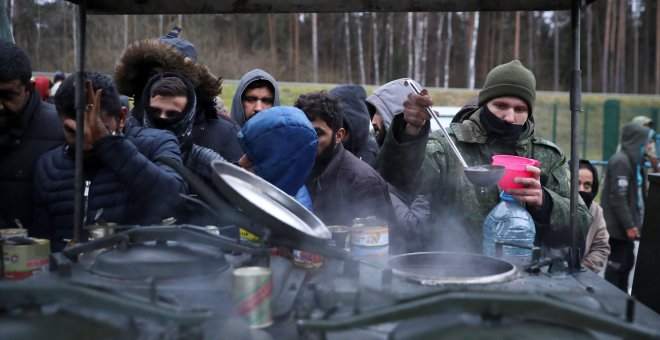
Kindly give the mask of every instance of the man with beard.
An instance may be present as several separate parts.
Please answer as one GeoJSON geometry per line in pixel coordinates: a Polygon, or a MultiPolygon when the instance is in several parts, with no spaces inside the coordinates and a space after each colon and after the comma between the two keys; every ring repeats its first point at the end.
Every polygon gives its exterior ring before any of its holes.
{"type": "Polygon", "coordinates": [[[135,42],[126,47],[115,66],[114,79],[120,93],[129,96],[133,96],[135,106],[127,120],[127,126],[141,126],[144,116],[142,98],[142,92],[149,79],[160,72],[173,72],[181,75],[189,81],[195,89],[197,99],[196,112],[192,133],[193,143],[213,150],[229,161],[234,162],[240,158],[243,153],[236,137],[240,127],[228,117],[218,113],[217,98],[222,89],[221,84],[222,80],[213,75],[208,68],[197,61],[194,45],[188,41],[178,37],[181,31],[180,27],[176,27],[167,34],[157,39],[147,39],[135,42]]]}
{"type": "MultiPolygon", "coordinates": [[[[517,189],[507,189],[507,193],[524,205],[534,220],[536,228],[536,244],[546,248],[563,248],[571,245],[572,231],[570,227],[569,180],[566,157],[556,144],[535,136],[533,114],[536,82],[533,73],[516,60],[496,67],[488,73],[484,86],[479,94],[477,109],[463,115],[460,121],[451,124],[448,133],[469,165],[491,164],[492,156],[500,154],[521,156],[538,160],[541,166],[527,166],[526,170],[532,174],[530,178],[517,177],[516,181],[525,187],[517,189]]],[[[438,131],[429,136],[430,124],[427,109],[433,102],[425,89],[420,95],[411,92],[404,104],[403,114],[395,116],[379,155],[378,166],[384,178],[402,190],[419,194],[431,193],[431,212],[429,234],[423,236],[430,241],[432,250],[445,250],[482,252],[483,222],[488,213],[498,204],[500,193],[496,185],[482,188],[475,185],[466,178],[461,163],[452,151],[445,137],[438,131]]],[[[578,214],[579,233],[582,241],[591,222],[591,217],[584,203],[580,200],[578,214]]]]}
{"type": "Polygon", "coordinates": [[[232,101],[231,116],[242,128],[248,120],[259,112],[266,110],[272,107],[280,105],[279,90],[276,80],[267,72],[260,69],[254,69],[243,75],[240,80],[232,101]]]}
{"type": "Polygon", "coordinates": [[[582,259],[582,265],[594,272],[599,273],[604,270],[610,252],[609,235],[604,217],[602,207],[594,199],[598,193],[599,185],[598,173],[595,167],[587,160],[579,160],[579,177],[578,181],[579,187],[579,194],[582,198],[589,209],[589,211],[593,218],[593,221],[587,234],[585,248],[585,253],[582,259]]]}
{"type": "Polygon", "coordinates": [[[0,189],[0,227],[17,227],[21,224],[26,227],[31,227],[33,223],[33,177],[35,165],[40,156],[47,151],[61,144],[63,140],[62,129],[52,128],[59,125],[59,121],[53,104],[42,102],[30,79],[32,75],[31,61],[24,51],[13,43],[0,39],[0,189]]]}
{"type": "Polygon", "coordinates": [[[311,122],[318,136],[318,144],[316,161],[310,175],[307,180],[306,185],[311,194],[314,212],[326,225],[341,225],[350,226],[355,218],[375,216],[389,225],[391,209],[391,203],[386,183],[375,170],[352,154],[345,150],[341,142],[345,132],[342,126],[343,122],[341,107],[337,97],[325,91],[317,91],[301,95],[295,102],[295,106],[303,111],[311,122]]]}
{"type": "Polygon", "coordinates": [[[32,236],[50,239],[53,251],[60,251],[72,236],[72,226],[74,222],[75,171],[75,147],[83,147],[84,197],[83,225],[87,225],[102,221],[124,225],[144,225],[157,224],[171,217],[179,218],[184,202],[180,194],[187,192],[183,179],[171,168],[162,162],[163,157],[181,163],[179,145],[172,132],[138,127],[124,128],[126,108],[120,105],[119,96],[111,78],[104,74],[88,72],[82,75],[85,82],[87,103],[84,115],[84,145],[76,145],[75,137],[76,129],[75,86],[76,76],[72,75],[64,80],[55,98],[56,108],[64,129],[65,144],[44,154],[37,163],[34,179],[35,195],[35,228],[29,230],[32,236]]]}

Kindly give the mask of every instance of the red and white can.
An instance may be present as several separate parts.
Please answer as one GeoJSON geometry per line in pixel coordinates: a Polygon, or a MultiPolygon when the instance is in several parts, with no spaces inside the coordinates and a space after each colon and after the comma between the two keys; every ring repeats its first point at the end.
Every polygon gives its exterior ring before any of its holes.
{"type": "Polygon", "coordinates": [[[269,326],[273,323],[272,318],[271,302],[272,296],[272,272],[270,268],[262,267],[241,267],[233,270],[232,277],[232,295],[235,308],[239,314],[245,317],[248,323],[251,328],[264,328],[269,326]]]}

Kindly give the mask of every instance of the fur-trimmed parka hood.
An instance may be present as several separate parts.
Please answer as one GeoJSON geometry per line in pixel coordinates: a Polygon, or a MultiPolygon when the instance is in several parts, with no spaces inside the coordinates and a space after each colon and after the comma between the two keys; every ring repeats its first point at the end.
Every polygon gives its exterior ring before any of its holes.
{"type": "Polygon", "coordinates": [[[207,67],[186,57],[178,52],[174,47],[157,39],[147,39],[135,42],[126,47],[116,63],[113,78],[120,93],[132,97],[136,100],[140,100],[142,91],[147,83],[151,67],[158,65],[162,66],[166,72],[172,72],[180,74],[190,81],[195,89],[199,106],[204,107],[214,107],[215,99],[222,91],[221,85],[222,79],[213,75],[207,67]]]}

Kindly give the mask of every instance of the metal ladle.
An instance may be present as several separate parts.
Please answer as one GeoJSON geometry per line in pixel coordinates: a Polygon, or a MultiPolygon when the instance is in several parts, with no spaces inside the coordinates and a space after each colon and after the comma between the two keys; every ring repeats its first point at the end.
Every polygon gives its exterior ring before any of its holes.
{"type": "MultiPolygon", "coordinates": [[[[503,176],[505,172],[505,167],[503,166],[487,164],[469,167],[451,138],[431,108],[432,107],[426,107],[427,111],[435,120],[450,146],[452,150],[460,161],[464,169],[464,172],[469,181],[478,186],[483,187],[489,186],[497,183],[503,176]]],[[[404,84],[411,87],[416,94],[420,95],[420,91],[414,83],[413,81],[406,80],[404,84]]]]}

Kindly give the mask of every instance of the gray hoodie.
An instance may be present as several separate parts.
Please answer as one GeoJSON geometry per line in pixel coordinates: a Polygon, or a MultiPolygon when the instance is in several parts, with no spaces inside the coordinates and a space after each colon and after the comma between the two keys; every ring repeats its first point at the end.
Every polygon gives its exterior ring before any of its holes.
{"type": "MultiPolygon", "coordinates": [[[[405,86],[404,83],[409,78],[403,78],[394,80],[380,87],[371,95],[366,98],[366,102],[372,106],[380,114],[383,119],[386,130],[389,130],[393,117],[403,111],[403,103],[407,96],[412,90],[409,86],[405,86]]],[[[414,84],[420,89],[423,87],[413,80],[414,84]]]]}
{"type": "Polygon", "coordinates": [[[268,73],[260,69],[255,69],[245,74],[240,80],[232,101],[231,112],[231,117],[242,127],[246,121],[242,103],[242,97],[243,93],[250,83],[259,80],[265,80],[271,83],[274,89],[274,102],[273,106],[279,106],[280,102],[278,85],[275,79],[268,73]]]}

